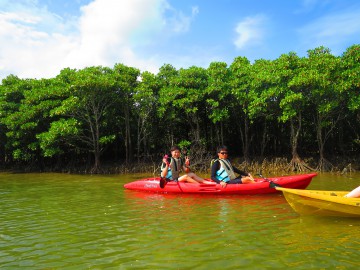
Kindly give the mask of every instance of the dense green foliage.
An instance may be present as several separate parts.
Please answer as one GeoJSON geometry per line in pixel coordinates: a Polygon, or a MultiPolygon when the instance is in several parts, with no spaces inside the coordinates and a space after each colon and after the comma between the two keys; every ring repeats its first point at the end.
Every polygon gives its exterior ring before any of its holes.
{"type": "Polygon", "coordinates": [[[329,49],[321,47],[308,51],[307,57],[299,57],[294,53],[285,54],[274,60],[259,59],[252,63],[245,57],[236,57],[230,66],[222,62],[212,62],[207,69],[194,66],[177,70],[169,64],[162,66],[157,74],[146,72],[141,73],[138,69],[117,64],[112,68],[104,67],[89,67],[81,70],[63,69],[57,77],[49,79],[21,79],[13,75],[3,79],[0,88],[0,162],[3,166],[35,164],[55,168],[72,164],[87,164],[95,173],[101,170],[100,160],[129,164],[159,159],[161,154],[166,153],[172,144],[189,144],[192,151],[203,149],[212,153],[218,144],[227,144],[235,155],[242,156],[246,162],[255,157],[283,156],[290,157],[292,169],[301,170],[310,168],[299,156],[318,158],[317,170],[330,170],[332,165],[326,157],[333,156],[355,156],[360,147],[360,45],[352,45],[339,57],[332,55],[329,49]]]}

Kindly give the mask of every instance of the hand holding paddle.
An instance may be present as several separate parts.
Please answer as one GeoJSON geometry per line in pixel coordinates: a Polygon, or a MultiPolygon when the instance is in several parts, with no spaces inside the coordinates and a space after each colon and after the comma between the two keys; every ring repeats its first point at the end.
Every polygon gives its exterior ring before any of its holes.
{"type": "MultiPolygon", "coordinates": [[[[160,188],[164,188],[166,184],[167,183],[166,178],[161,176],[160,179],[159,183],[160,187],[160,188]]],[[[163,163],[165,163],[168,168],[170,165],[169,160],[168,162],[169,157],[166,153],[163,158],[163,163]]],[[[167,171],[167,168],[164,169],[167,171]]]]}
{"type": "Polygon", "coordinates": [[[189,173],[190,171],[190,167],[189,169],[190,163],[190,158],[187,156],[185,156],[185,173],[189,173]]]}
{"type": "Polygon", "coordinates": [[[170,164],[168,160],[169,157],[166,153],[163,158],[163,161],[168,167],[170,164]]]}

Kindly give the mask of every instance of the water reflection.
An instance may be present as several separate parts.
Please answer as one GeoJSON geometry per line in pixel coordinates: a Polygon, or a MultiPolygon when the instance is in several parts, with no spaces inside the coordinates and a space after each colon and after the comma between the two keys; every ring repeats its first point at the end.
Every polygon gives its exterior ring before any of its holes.
{"type": "Polygon", "coordinates": [[[300,217],[293,219],[289,225],[278,235],[278,241],[283,245],[288,247],[287,253],[283,257],[289,267],[299,266],[309,262],[309,268],[313,267],[319,269],[331,269],[335,266],[340,269],[356,269],[359,265],[358,261],[354,259],[359,251],[359,243],[358,236],[360,232],[360,220],[351,218],[317,217],[311,217],[300,217]]]}
{"type": "MultiPolygon", "coordinates": [[[[123,189],[123,184],[141,177],[135,175],[127,176],[82,176],[51,174],[28,174],[18,175],[0,174],[0,192],[2,196],[0,216],[0,269],[17,269],[25,267],[32,269],[233,269],[284,269],[288,268],[305,269],[355,269],[358,264],[358,246],[359,220],[338,218],[327,219],[321,218],[301,217],[293,211],[280,193],[257,196],[246,196],[230,195],[226,196],[163,194],[139,192],[123,189]]],[[[323,186],[356,185],[352,180],[343,180],[326,176],[326,178],[314,178],[313,186],[323,186]]]]}

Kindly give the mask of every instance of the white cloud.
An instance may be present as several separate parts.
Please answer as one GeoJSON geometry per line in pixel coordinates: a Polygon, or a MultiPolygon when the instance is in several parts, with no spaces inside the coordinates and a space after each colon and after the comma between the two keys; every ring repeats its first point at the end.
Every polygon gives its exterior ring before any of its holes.
{"type": "Polygon", "coordinates": [[[199,7],[197,6],[193,6],[192,9],[192,15],[194,16],[198,14],[199,12],[199,7]]]}
{"type": "Polygon", "coordinates": [[[191,16],[186,16],[183,12],[176,10],[169,5],[167,5],[166,8],[169,11],[171,11],[171,14],[165,19],[164,17],[164,29],[167,35],[177,34],[182,33],[188,32],[191,24],[191,23],[195,17],[199,12],[199,8],[196,6],[192,7],[192,12],[191,16]]]}
{"type": "Polygon", "coordinates": [[[15,75],[30,75],[41,66],[45,64],[45,71],[50,71],[54,60],[49,53],[58,51],[57,40],[62,36],[45,32],[36,26],[43,23],[43,17],[34,13],[26,12],[17,13],[11,12],[2,12],[0,15],[0,77],[4,77],[10,73],[18,73],[15,75]]]}
{"type": "Polygon", "coordinates": [[[242,21],[238,23],[235,29],[237,36],[234,42],[235,46],[239,49],[242,49],[250,45],[258,44],[262,41],[263,37],[263,25],[265,21],[266,20],[264,16],[260,15],[257,15],[253,17],[248,17],[246,18],[242,21]]]}
{"type": "Polygon", "coordinates": [[[295,12],[297,13],[302,12],[300,13],[307,12],[308,12],[318,7],[324,7],[330,5],[335,1],[332,0],[302,0],[300,4],[300,9],[295,12]]]}
{"type": "Polygon", "coordinates": [[[306,9],[310,9],[317,5],[319,2],[319,0],[302,0],[302,6],[306,9]]]}
{"type": "MultiPolygon", "coordinates": [[[[303,46],[308,48],[306,49],[314,48],[319,46],[323,46],[331,48],[336,53],[342,53],[339,50],[345,46],[351,40],[356,40],[360,33],[360,22],[358,18],[360,17],[360,10],[353,9],[351,10],[343,11],[339,11],[335,14],[331,14],[323,17],[321,17],[305,26],[298,31],[300,38],[303,42],[303,46]]],[[[354,44],[348,44],[349,46],[354,44]]]]}
{"type": "Polygon", "coordinates": [[[187,16],[171,7],[165,0],[95,0],[85,6],[81,7],[81,14],[79,18],[70,17],[64,18],[50,12],[44,7],[35,6],[33,1],[27,2],[28,6],[21,6],[21,12],[16,10],[14,6],[7,12],[0,12],[0,79],[12,74],[22,77],[38,78],[43,77],[54,77],[64,68],[68,67],[75,68],[81,68],[94,65],[112,66],[116,63],[121,63],[141,69],[157,72],[159,64],[156,56],[149,56],[145,58],[138,56],[135,48],[143,46],[147,39],[156,39],[162,34],[167,36],[188,31],[192,19],[198,12],[198,8],[193,8],[191,16],[187,16]]]}
{"type": "Polygon", "coordinates": [[[132,49],[131,38],[132,34],[143,27],[145,22],[147,28],[146,31],[154,31],[156,27],[156,22],[160,22],[161,15],[158,6],[163,1],[153,0],[136,0],[128,1],[106,0],[97,0],[82,8],[82,15],[79,21],[79,30],[78,43],[75,49],[71,51],[67,58],[68,65],[73,65],[80,62],[84,66],[93,65],[93,63],[109,66],[113,64],[114,60],[120,62],[124,61],[132,65],[142,65],[140,60],[136,59],[135,54],[132,49]]]}

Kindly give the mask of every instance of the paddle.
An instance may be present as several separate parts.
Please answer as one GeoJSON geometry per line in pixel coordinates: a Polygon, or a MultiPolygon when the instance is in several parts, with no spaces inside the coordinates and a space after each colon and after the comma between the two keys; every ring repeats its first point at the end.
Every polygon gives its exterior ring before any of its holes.
{"type": "Polygon", "coordinates": [[[256,174],[258,175],[266,181],[269,182],[269,186],[270,188],[281,187],[281,185],[277,184],[265,177],[260,173],[256,174]]]}
{"type": "MultiPolygon", "coordinates": [[[[160,174],[160,179],[159,184],[161,189],[162,187],[162,190],[165,186],[167,182],[166,177],[162,177],[160,174]]],[[[168,162],[169,157],[166,153],[163,158],[167,164],[167,166],[170,166],[169,160],[168,162]]]]}
{"type": "Polygon", "coordinates": [[[167,182],[165,177],[160,177],[160,181],[159,185],[160,183],[160,188],[164,188],[167,182]]]}

